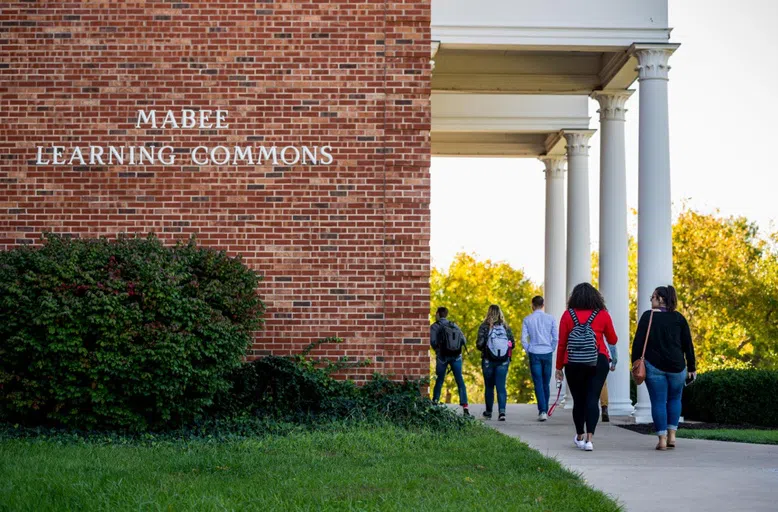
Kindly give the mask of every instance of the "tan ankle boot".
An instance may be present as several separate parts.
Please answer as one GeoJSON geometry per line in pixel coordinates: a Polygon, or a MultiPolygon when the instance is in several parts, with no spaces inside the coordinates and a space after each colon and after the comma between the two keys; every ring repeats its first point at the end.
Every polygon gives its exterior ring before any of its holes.
{"type": "Polygon", "coordinates": [[[667,450],[667,436],[665,435],[658,435],[659,441],[656,447],[656,450],[660,450],[662,451],[667,450]]]}
{"type": "Polygon", "coordinates": [[[674,448],[676,443],[676,431],[674,430],[668,430],[667,444],[667,448],[674,448]]]}

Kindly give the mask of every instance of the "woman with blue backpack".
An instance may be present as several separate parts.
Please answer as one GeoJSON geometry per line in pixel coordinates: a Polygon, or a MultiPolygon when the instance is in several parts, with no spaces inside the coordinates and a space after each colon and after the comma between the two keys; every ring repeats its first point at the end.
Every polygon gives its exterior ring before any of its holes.
{"type": "Polygon", "coordinates": [[[485,319],[479,328],[476,347],[482,354],[482,368],[485,386],[485,399],[486,409],[483,414],[484,419],[492,419],[495,386],[497,390],[499,421],[505,421],[505,415],[507,400],[506,380],[515,341],[512,331],[505,321],[503,313],[498,305],[492,304],[489,308],[485,319]]]}
{"type": "Polygon", "coordinates": [[[606,343],[614,346],[618,340],[612,320],[606,308],[604,299],[598,290],[588,283],[582,283],[575,286],[568,301],[568,309],[561,317],[556,367],[556,379],[562,382],[564,370],[573,399],[573,420],[577,431],[573,442],[580,450],[593,451],[592,439],[599,419],[599,397],[610,367],[611,355],[606,343]]]}

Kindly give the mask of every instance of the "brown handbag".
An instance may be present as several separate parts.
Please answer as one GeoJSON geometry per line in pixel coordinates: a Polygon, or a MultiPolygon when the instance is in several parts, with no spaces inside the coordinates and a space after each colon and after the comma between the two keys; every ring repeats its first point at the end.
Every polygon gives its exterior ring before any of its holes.
{"type": "Polygon", "coordinates": [[[642,354],[640,358],[633,363],[632,370],[632,375],[637,385],[641,385],[645,380],[646,376],[645,359],[645,353],[649,337],[650,330],[654,312],[652,309],[650,316],[649,323],[647,331],[642,354]]]}

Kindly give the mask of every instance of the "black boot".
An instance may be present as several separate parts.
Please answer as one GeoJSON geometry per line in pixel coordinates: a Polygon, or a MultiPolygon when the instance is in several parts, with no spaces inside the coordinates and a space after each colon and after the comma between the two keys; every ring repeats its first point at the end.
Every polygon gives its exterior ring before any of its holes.
{"type": "Polygon", "coordinates": [[[602,422],[609,422],[608,406],[603,406],[601,407],[602,413],[602,422]]]}

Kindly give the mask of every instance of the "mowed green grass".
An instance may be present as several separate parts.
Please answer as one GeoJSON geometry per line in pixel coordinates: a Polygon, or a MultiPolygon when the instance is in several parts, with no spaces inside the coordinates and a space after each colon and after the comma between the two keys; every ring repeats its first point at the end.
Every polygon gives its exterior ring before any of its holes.
{"type": "Polygon", "coordinates": [[[687,429],[678,429],[677,436],[682,438],[701,439],[738,442],[758,444],[778,444],[778,430],[766,430],[738,429],[734,430],[730,429],[693,430],[687,429]]]}
{"type": "Polygon", "coordinates": [[[0,443],[0,511],[32,511],[215,510],[493,510],[614,511],[620,508],[602,493],[589,488],[578,477],[518,441],[476,424],[470,429],[449,434],[414,432],[394,427],[351,427],[338,431],[296,433],[285,436],[222,442],[192,441],[161,442],[154,446],[140,444],[118,445],[88,443],[60,443],[49,440],[7,440],[0,443]]]}

